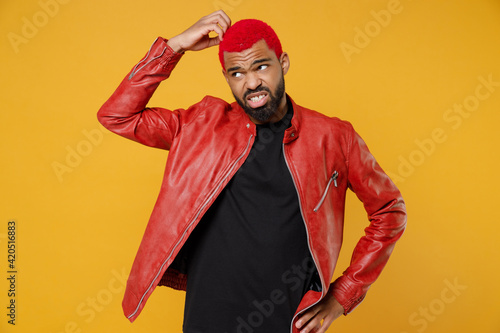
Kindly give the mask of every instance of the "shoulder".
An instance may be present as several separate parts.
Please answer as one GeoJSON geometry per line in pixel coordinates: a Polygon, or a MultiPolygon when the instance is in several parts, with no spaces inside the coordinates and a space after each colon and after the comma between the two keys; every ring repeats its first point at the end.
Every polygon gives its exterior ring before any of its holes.
{"type": "Polygon", "coordinates": [[[223,122],[225,123],[236,116],[240,116],[238,112],[232,112],[239,107],[236,103],[230,103],[220,98],[208,95],[203,98],[203,99],[184,110],[180,109],[181,116],[185,125],[189,125],[195,123],[212,124],[218,126],[223,122]]]}
{"type": "Polygon", "coordinates": [[[188,110],[205,110],[214,108],[217,109],[226,109],[230,107],[229,103],[220,98],[208,95],[206,95],[202,100],[195,104],[191,106],[188,110]]]}
{"type": "Polygon", "coordinates": [[[338,118],[339,117],[328,116],[320,112],[304,107],[300,105],[296,105],[296,111],[300,117],[301,127],[307,128],[313,130],[320,131],[325,130],[330,133],[338,133],[351,134],[354,130],[352,124],[348,121],[338,118]]]}
{"type": "Polygon", "coordinates": [[[180,112],[184,114],[185,117],[189,117],[192,121],[199,116],[205,114],[213,114],[223,112],[229,108],[230,108],[230,104],[223,100],[219,98],[207,95],[203,99],[184,110],[183,109],[179,109],[180,112]]]}

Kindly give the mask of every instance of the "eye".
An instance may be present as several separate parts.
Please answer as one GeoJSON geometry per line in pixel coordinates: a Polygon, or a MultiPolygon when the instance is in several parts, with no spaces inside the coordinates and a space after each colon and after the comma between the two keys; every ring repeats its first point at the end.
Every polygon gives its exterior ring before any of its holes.
{"type": "Polygon", "coordinates": [[[260,65],[258,68],[258,70],[264,70],[269,67],[268,66],[268,65],[260,65]]]}
{"type": "Polygon", "coordinates": [[[233,72],[231,75],[236,78],[238,78],[242,76],[242,73],[240,72],[233,72]]]}

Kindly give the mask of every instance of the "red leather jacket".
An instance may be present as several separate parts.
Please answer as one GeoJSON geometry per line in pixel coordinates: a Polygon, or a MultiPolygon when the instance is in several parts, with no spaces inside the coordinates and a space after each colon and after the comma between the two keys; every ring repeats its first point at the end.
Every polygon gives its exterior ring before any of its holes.
{"type": "MultiPolygon", "coordinates": [[[[230,104],[220,99],[208,96],[188,109],[167,110],[160,108],[147,108],[146,105],[160,82],[168,77],[181,56],[168,47],[165,39],[158,37],[147,54],[133,69],[98,113],[98,120],[112,132],[149,146],[170,151],[160,192],[132,267],[123,301],[124,313],[130,321],[134,321],[157,285],[165,285],[178,289],[185,289],[186,276],[175,270],[171,264],[189,235],[218,195],[245,160],[254,141],[257,129],[237,103],[230,104]]],[[[322,282],[322,292],[309,291],[303,298],[294,318],[294,322],[300,312],[316,303],[329,291],[344,306],[346,315],[360,302],[385,265],[396,242],[403,233],[406,223],[405,205],[398,189],[379,166],[360,137],[348,122],[326,116],[298,105],[293,102],[294,115],[290,127],[286,130],[283,141],[285,159],[297,190],[302,214],[306,227],[309,246],[322,282]],[[341,277],[331,284],[342,241],[346,188],[353,190],[364,205],[370,222],[354,250],[351,263],[341,277]]]]}

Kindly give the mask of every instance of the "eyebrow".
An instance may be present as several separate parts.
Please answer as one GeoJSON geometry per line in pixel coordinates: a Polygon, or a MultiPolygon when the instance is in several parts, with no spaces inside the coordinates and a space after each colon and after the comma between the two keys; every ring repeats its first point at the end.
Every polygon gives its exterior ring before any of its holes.
{"type": "MultiPolygon", "coordinates": [[[[257,64],[270,61],[273,59],[269,58],[264,58],[262,59],[258,59],[254,61],[251,65],[251,66],[255,66],[253,65],[257,64]]],[[[237,71],[241,69],[243,67],[239,66],[235,66],[230,68],[227,70],[228,73],[232,71],[237,71]]]]}

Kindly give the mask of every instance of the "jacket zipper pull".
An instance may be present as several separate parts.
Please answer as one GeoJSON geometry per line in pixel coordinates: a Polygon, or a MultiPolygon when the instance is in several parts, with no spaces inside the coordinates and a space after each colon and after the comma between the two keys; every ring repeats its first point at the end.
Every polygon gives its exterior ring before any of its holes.
{"type": "Polygon", "coordinates": [[[337,180],[339,174],[336,170],[329,179],[325,189],[321,198],[320,199],[320,200],[316,206],[313,210],[315,212],[317,212],[323,203],[327,195],[327,194],[333,180],[334,187],[335,185],[336,189],[338,187],[337,180]]]}
{"type": "Polygon", "coordinates": [[[337,187],[338,187],[337,185],[337,181],[338,175],[339,175],[337,171],[335,171],[332,176],[333,177],[331,177],[334,183],[334,186],[337,187]]]}

